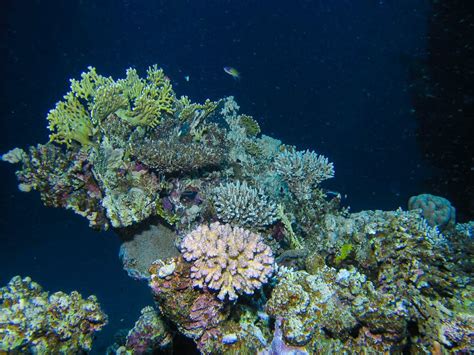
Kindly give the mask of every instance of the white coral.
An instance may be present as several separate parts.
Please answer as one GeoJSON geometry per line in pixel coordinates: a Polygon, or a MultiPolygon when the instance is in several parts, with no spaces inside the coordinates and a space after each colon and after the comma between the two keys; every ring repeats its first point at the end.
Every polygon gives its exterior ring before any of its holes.
{"type": "Polygon", "coordinates": [[[262,189],[258,189],[251,187],[245,182],[238,181],[234,183],[221,184],[214,189],[214,204],[219,220],[229,223],[244,227],[249,227],[260,228],[272,224],[277,219],[276,209],[276,205],[267,197],[262,189]]]}
{"type": "Polygon", "coordinates": [[[291,191],[300,199],[306,200],[311,198],[311,190],[323,181],[334,176],[334,164],[329,162],[327,158],[312,151],[287,151],[280,153],[275,160],[275,168],[277,172],[287,183],[291,191]]]}
{"type": "Polygon", "coordinates": [[[193,281],[193,285],[202,288],[206,286],[219,292],[218,299],[223,300],[228,296],[230,300],[238,299],[238,294],[253,294],[254,290],[258,289],[267,281],[273,271],[274,259],[270,247],[265,244],[261,236],[239,227],[232,227],[228,224],[215,223],[209,225],[202,225],[185,236],[181,245],[182,253],[185,260],[193,263],[191,270],[191,277],[193,281]]]}

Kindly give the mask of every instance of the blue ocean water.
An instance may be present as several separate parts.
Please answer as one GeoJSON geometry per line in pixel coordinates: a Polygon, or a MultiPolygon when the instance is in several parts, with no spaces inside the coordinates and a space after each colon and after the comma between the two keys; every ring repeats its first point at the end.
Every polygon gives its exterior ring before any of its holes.
{"type": "MultiPolygon", "coordinates": [[[[336,178],[327,183],[327,187],[344,195],[343,204],[352,210],[405,208],[409,197],[430,190],[451,199],[456,199],[455,193],[426,183],[440,174],[440,167],[427,158],[420,140],[418,110],[413,90],[421,63],[427,63],[431,55],[429,39],[434,8],[430,1],[390,0],[330,1],[110,1],[2,1],[1,9],[0,121],[2,125],[0,152],[47,141],[46,114],[69,88],[69,78],[78,77],[90,64],[104,75],[122,77],[126,68],[133,67],[143,74],[147,67],[156,63],[164,69],[178,95],[185,94],[198,102],[234,95],[243,111],[254,116],[264,132],[301,149],[311,149],[330,158],[336,166],[336,178]],[[224,72],[223,66],[234,66],[242,75],[238,82],[224,72]]],[[[113,340],[113,334],[121,328],[131,328],[141,309],[151,303],[147,285],[130,279],[123,270],[118,256],[119,240],[112,232],[95,233],[82,218],[66,210],[44,208],[36,194],[25,194],[17,190],[13,166],[1,164],[0,284],[4,286],[13,275],[29,275],[47,290],[80,291],[83,295],[96,294],[109,318],[109,325],[98,334],[94,352],[101,353],[113,340]]],[[[461,216],[472,219],[472,203],[459,209],[461,216]]],[[[472,97],[467,93],[466,103],[472,105],[472,97]]]]}

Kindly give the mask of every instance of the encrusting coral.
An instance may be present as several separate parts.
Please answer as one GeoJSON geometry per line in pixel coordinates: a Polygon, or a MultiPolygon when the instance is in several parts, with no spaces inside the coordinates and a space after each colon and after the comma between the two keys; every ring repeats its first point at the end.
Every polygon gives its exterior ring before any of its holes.
{"type": "Polygon", "coordinates": [[[100,308],[95,296],[90,296],[84,300],[78,292],[74,291],[69,295],[62,292],[57,292],[50,295],[42,289],[40,285],[32,281],[29,277],[23,278],[16,276],[4,287],[0,289],[0,352],[17,353],[36,353],[40,354],[59,353],[78,353],[91,350],[94,332],[101,330],[107,324],[107,317],[100,308]]]}
{"type": "Polygon", "coordinates": [[[202,225],[186,235],[181,244],[182,253],[185,260],[192,263],[191,276],[194,285],[202,288],[206,286],[213,290],[219,291],[217,298],[224,300],[227,296],[231,300],[237,299],[239,294],[251,294],[267,282],[273,271],[273,265],[274,259],[270,248],[265,244],[260,236],[242,228],[232,227],[228,224],[221,224],[216,222],[209,225],[202,225]]]}

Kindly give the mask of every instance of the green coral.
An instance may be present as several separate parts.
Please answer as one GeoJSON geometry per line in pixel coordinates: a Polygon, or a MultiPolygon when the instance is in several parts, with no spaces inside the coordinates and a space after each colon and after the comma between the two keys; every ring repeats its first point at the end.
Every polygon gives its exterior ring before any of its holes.
{"type": "Polygon", "coordinates": [[[88,71],[81,74],[81,80],[71,79],[70,91],[64,96],[64,100],[57,103],[55,108],[48,113],[49,129],[51,130],[50,141],[67,145],[69,148],[74,140],[84,146],[90,146],[91,138],[98,132],[98,128],[106,117],[113,113],[133,126],[155,127],[161,122],[164,113],[173,114],[175,97],[170,81],[164,75],[163,71],[155,66],[148,68],[146,79],[141,79],[135,69],[128,69],[126,78],[115,82],[112,78],[99,75],[94,67],[88,67],[88,71]]]}
{"type": "Polygon", "coordinates": [[[339,252],[334,261],[335,261],[336,265],[340,264],[343,261],[349,256],[353,248],[353,245],[349,243],[343,244],[339,252]]]}
{"type": "Polygon", "coordinates": [[[240,125],[244,127],[246,134],[252,137],[254,137],[258,135],[261,131],[260,127],[257,121],[250,116],[246,115],[239,115],[238,117],[240,121],[240,125]]]}
{"type": "Polygon", "coordinates": [[[80,102],[71,92],[65,96],[65,101],[61,101],[57,103],[55,108],[50,111],[47,117],[49,122],[48,129],[52,132],[50,135],[50,141],[61,144],[65,144],[69,147],[74,140],[84,146],[91,144],[90,138],[94,133],[94,127],[90,119],[89,114],[85,108],[80,102]]]}

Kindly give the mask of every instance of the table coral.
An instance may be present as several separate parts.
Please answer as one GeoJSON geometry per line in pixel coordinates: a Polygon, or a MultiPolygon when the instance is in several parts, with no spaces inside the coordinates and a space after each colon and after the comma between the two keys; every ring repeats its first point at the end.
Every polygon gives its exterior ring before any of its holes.
{"type": "Polygon", "coordinates": [[[191,276],[194,285],[202,288],[206,286],[219,292],[217,297],[223,301],[227,295],[230,300],[236,300],[239,294],[251,294],[267,282],[273,271],[273,256],[270,248],[263,241],[262,237],[245,229],[215,222],[210,225],[202,225],[186,235],[181,244],[182,253],[185,260],[192,263],[191,276]]]}
{"type": "Polygon", "coordinates": [[[91,350],[94,332],[101,330],[107,322],[107,317],[100,308],[95,296],[90,296],[84,300],[78,292],[74,291],[69,295],[62,292],[51,294],[42,290],[41,286],[34,282],[28,277],[22,279],[17,275],[9,282],[7,286],[0,289],[0,350],[9,352],[34,353],[78,353],[91,350]]]}

